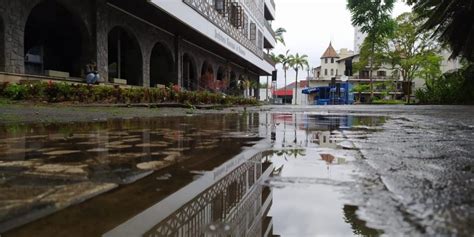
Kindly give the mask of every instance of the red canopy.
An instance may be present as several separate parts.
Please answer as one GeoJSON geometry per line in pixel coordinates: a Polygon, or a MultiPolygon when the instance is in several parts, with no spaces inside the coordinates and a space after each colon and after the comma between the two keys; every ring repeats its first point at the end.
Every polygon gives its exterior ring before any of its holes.
{"type": "Polygon", "coordinates": [[[293,94],[293,90],[290,89],[288,90],[281,89],[276,91],[273,93],[277,96],[292,96],[293,94]]]}

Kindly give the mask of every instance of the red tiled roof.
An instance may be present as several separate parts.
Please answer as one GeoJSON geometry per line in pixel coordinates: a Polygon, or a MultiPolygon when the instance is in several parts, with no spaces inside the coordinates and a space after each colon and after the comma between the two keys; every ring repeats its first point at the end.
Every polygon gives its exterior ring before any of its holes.
{"type": "Polygon", "coordinates": [[[332,44],[331,42],[329,46],[326,50],[322,56],[321,59],[328,58],[339,58],[339,56],[335,50],[332,46],[332,44]]]}

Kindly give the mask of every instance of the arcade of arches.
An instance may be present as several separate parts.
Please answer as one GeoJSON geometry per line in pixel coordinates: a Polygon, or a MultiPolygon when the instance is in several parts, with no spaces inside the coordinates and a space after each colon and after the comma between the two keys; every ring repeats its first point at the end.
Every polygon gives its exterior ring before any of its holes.
{"type": "MultiPolygon", "coordinates": [[[[125,83],[132,85],[150,87],[173,84],[178,84],[188,90],[207,90],[228,93],[233,90],[237,94],[240,75],[249,72],[236,63],[221,57],[213,52],[208,52],[177,35],[172,35],[123,13],[104,2],[65,0],[0,0],[0,71],[17,75],[19,79],[26,77],[57,79],[69,79],[76,82],[85,79],[86,64],[96,63],[98,71],[106,83],[125,83]],[[18,13],[14,17],[7,14],[12,9],[17,9],[18,13]],[[104,13],[97,19],[98,12],[104,13]]],[[[257,75],[252,73],[254,80],[259,80],[257,75]]]]}

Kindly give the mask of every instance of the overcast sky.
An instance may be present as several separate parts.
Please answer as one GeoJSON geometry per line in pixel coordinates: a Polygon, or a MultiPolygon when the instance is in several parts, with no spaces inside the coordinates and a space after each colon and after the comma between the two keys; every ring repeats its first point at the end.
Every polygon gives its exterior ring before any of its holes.
{"type": "MultiPolygon", "coordinates": [[[[286,43],[286,47],[280,44],[272,51],[276,54],[284,53],[289,49],[291,54],[299,53],[308,55],[310,66],[315,67],[320,65],[320,58],[331,40],[334,47],[337,51],[342,48],[354,49],[354,29],[351,23],[350,13],[346,7],[347,0],[275,0],[276,6],[276,19],[273,23],[273,28],[283,27],[288,31],[284,36],[286,43]]],[[[411,10],[407,5],[400,1],[398,1],[392,15],[397,16],[403,13],[411,10]]],[[[278,83],[279,87],[284,86],[284,80],[283,73],[279,65],[278,78],[278,83]]],[[[291,82],[295,80],[295,74],[293,70],[288,70],[288,81],[291,82]]],[[[299,79],[307,77],[306,71],[299,75],[299,79]]]]}

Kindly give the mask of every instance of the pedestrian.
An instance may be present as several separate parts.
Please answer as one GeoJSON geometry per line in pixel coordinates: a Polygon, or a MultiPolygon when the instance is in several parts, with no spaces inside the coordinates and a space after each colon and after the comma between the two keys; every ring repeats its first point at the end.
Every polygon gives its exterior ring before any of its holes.
{"type": "Polygon", "coordinates": [[[89,85],[95,84],[99,84],[100,80],[100,76],[98,71],[97,70],[97,66],[95,62],[92,62],[86,65],[86,83],[89,85]]]}

